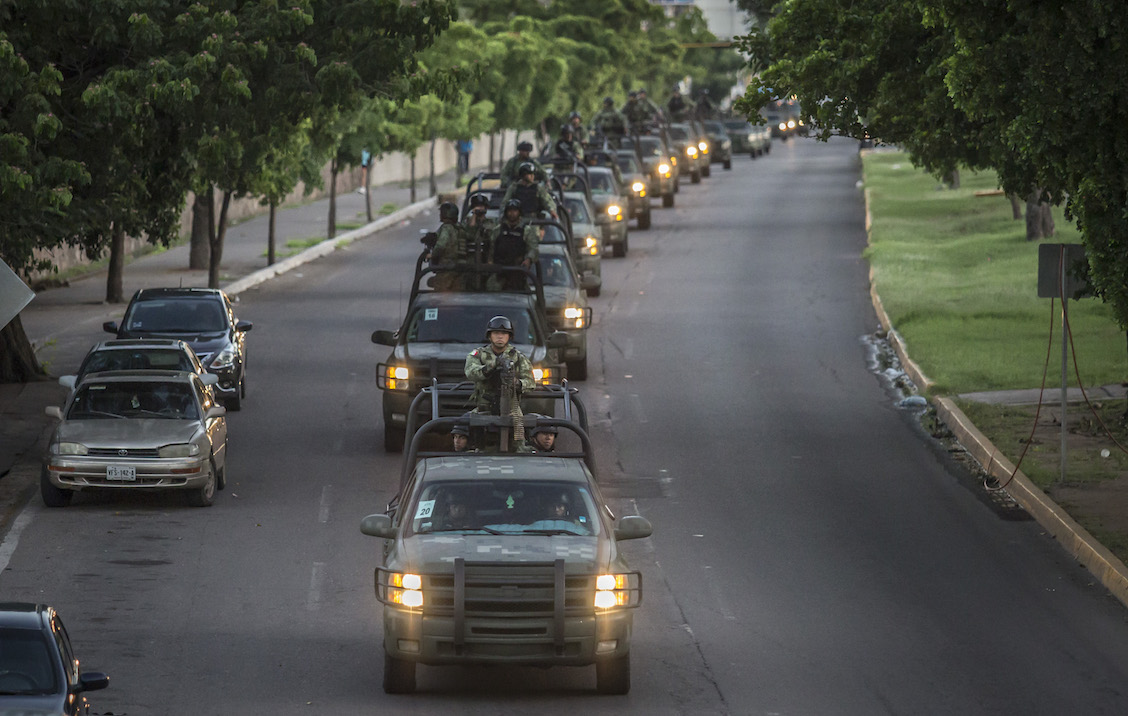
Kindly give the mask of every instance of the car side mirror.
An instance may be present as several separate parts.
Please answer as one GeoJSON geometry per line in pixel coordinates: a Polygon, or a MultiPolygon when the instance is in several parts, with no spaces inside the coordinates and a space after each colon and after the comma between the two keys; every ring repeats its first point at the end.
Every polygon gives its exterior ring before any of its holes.
{"type": "Polygon", "coordinates": [[[109,679],[106,674],[99,672],[88,672],[86,673],[81,673],[79,677],[79,682],[75,690],[76,693],[106,689],[109,684],[109,679]]]}
{"type": "Polygon", "coordinates": [[[570,340],[567,333],[560,331],[556,331],[547,338],[546,343],[546,347],[550,349],[561,349],[569,347],[570,340]]]}
{"type": "Polygon", "coordinates": [[[74,389],[76,383],[77,377],[76,375],[65,375],[59,377],[58,382],[62,387],[70,389],[74,389]]]}
{"type": "Polygon", "coordinates": [[[207,410],[205,417],[207,419],[211,419],[225,416],[227,411],[225,407],[220,405],[215,405],[207,410]]]}
{"type": "Polygon", "coordinates": [[[599,289],[601,286],[601,276],[594,274],[582,274],[580,281],[580,286],[583,290],[588,291],[599,289]]]}
{"type": "Polygon", "coordinates": [[[240,332],[244,332],[249,331],[253,328],[253,324],[251,322],[239,320],[235,327],[236,331],[240,332]]]}
{"type": "Polygon", "coordinates": [[[374,514],[366,517],[362,520],[361,527],[361,532],[365,535],[387,539],[395,539],[395,530],[390,516],[385,514],[374,514]]]}
{"type": "Polygon", "coordinates": [[[634,515],[632,516],[624,516],[619,522],[614,531],[615,537],[617,541],[621,541],[649,537],[652,533],[652,527],[649,521],[641,516],[634,515]]]}
{"type": "Polygon", "coordinates": [[[46,406],[45,409],[45,414],[51,417],[61,420],[63,416],[62,415],[62,409],[58,406],[46,406]]]}
{"type": "Polygon", "coordinates": [[[103,328],[104,332],[113,334],[117,334],[119,329],[116,321],[108,321],[103,323],[103,328]]]}
{"type": "Polygon", "coordinates": [[[219,381],[219,376],[215,374],[211,373],[206,373],[199,376],[202,384],[206,386],[211,386],[216,385],[219,381]]]}
{"type": "Polygon", "coordinates": [[[396,346],[396,337],[395,332],[386,330],[376,330],[371,337],[371,341],[376,344],[390,346],[396,346]]]}

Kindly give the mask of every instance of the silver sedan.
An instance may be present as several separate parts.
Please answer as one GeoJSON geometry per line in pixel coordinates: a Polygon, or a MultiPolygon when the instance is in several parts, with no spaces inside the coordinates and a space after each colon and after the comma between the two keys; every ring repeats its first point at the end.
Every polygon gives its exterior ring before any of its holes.
{"type": "Polygon", "coordinates": [[[88,374],[79,383],[64,408],[47,407],[47,414],[60,419],[45,457],[41,478],[41,496],[48,507],[62,507],[69,503],[75,491],[90,488],[178,489],[186,491],[191,505],[211,506],[216,490],[224,487],[227,438],[226,409],[216,403],[197,375],[186,371],[143,371],[121,371],[88,374]]]}

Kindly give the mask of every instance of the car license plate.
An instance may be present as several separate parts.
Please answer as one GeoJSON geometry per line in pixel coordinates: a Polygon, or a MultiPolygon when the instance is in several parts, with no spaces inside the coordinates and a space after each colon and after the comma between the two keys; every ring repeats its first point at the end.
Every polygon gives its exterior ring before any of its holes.
{"type": "Polygon", "coordinates": [[[136,481],[136,468],[129,466],[114,466],[112,465],[107,467],[107,472],[106,476],[107,480],[128,481],[136,481]]]}

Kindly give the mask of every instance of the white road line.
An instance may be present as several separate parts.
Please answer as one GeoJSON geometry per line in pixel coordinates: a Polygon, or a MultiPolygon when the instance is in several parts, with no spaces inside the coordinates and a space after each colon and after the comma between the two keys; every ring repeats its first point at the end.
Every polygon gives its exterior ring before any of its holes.
{"type": "Polygon", "coordinates": [[[314,611],[318,609],[320,605],[322,588],[324,583],[324,573],[325,563],[321,562],[314,562],[311,573],[310,584],[307,599],[307,610],[314,611]]]}
{"type": "Polygon", "coordinates": [[[319,523],[327,523],[329,519],[331,485],[324,485],[322,491],[319,509],[319,523]]]}
{"type": "Polygon", "coordinates": [[[644,424],[648,422],[642,403],[640,396],[633,393],[629,395],[631,404],[636,416],[637,421],[644,424]]]}
{"type": "Polygon", "coordinates": [[[20,536],[25,527],[31,522],[36,511],[30,503],[16,518],[0,546],[0,575],[5,570],[18,545],[20,536]]]}

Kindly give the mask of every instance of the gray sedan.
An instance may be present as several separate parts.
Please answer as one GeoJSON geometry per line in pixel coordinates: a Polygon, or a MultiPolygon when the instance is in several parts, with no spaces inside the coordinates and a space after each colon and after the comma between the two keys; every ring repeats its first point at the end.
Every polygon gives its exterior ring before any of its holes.
{"type": "Polygon", "coordinates": [[[217,489],[224,489],[227,438],[226,409],[216,404],[198,376],[189,372],[148,370],[89,374],[80,382],[64,408],[47,407],[47,414],[60,419],[45,457],[41,478],[41,496],[48,507],[62,507],[69,503],[75,491],[90,488],[178,489],[186,491],[191,505],[211,506],[217,489]]]}

